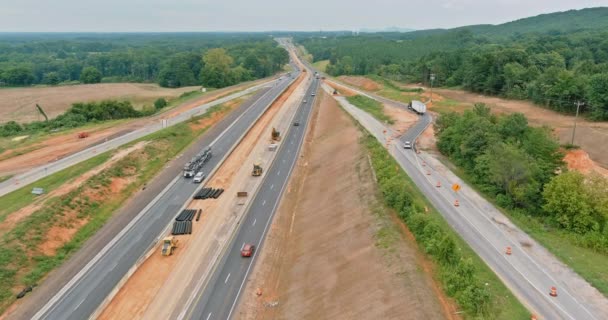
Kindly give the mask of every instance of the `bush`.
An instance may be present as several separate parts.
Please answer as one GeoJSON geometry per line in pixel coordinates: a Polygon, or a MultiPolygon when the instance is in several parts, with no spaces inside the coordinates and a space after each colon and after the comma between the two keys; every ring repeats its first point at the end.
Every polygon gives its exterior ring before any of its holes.
{"type": "Polygon", "coordinates": [[[491,297],[489,293],[476,277],[476,269],[471,259],[463,259],[452,236],[431,215],[424,213],[415,202],[408,187],[406,174],[398,167],[396,162],[380,144],[370,135],[366,135],[363,139],[372,159],[372,163],[385,204],[396,211],[401,219],[406,223],[420,245],[425,251],[430,256],[439,264],[442,276],[442,280],[447,294],[455,298],[460,306],[469,313],[473,315],[482,315],[487,314],[491,301],[491,297]]]}
{"type": "Polygon", "coordinates": [[[168,104],[167,100],[164,98],[159,98],[154,102],[154,106],[156,110],[159,110],[167,106],[168,104]]]}

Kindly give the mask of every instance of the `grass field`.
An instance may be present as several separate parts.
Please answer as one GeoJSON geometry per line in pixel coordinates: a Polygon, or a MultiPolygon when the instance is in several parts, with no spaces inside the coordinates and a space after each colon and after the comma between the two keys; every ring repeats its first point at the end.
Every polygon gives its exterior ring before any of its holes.
{"type": "Polygon", "coordinates": [[[326,68],[329,63],[329,60],[320,60],[322,61],[318,61],[314,63],[313,62],[313,67],[318,70],[322,72],[326,72],[326,68]]]}
{"type": "Polygon", "coordinates": [[[379,102],[370,98],[360,95],[356,95],[354,96],[346,97],[349,102],[362,110],[367,112],[371,115],[378,120],[389,124],[393,124],[394,120],[383,112],[384,106],[379,102]]]}
{"type": "MultiPolygon", "coordinates": [[[[113,214],[135,191],[139,189],[165,167],[166,163],[172,159],[206,131],[208,126],[195,125],[202,119],[214,117],[218,113],[225,115],[231,108],[220,105],[212,108],[206,113],[187,122],[176,125],[147,136],[122,147],[127,148],[140,141],[151,141],[141,150],[133,152],[88,180],[84,184],[64,195],[47,200],[42,207],[17,223],[0,238],[0,314],[15,300],[15,289],[37,283],[49,272],[59,266],[81,247],[87,239],[97,232],[113,214]],[[48,251],[48,244],[56,240],[48,238],[53,232],[61,234],[73,234],[48,251]],[[115,191],[119,186],[120,192],[115,191]]],[[[54,174],[34,184],[51,190],[107,160],[112,153],[107,152],[80,164],[54,174]]],[[[30,185],[0,198],[0,219],[5,219],[8,214],[30,203],[33,199],[30,185]]]]}
{"type": "Polygon", "coordinates": [[[0,102],[0,122],[7,122],[12,120],[23,123],[45,119],[36,110],[35,104],[39,104],[45,111],[50,118],[55,117],[69,108],[75,102],[97,101],[107,99],[128,100],[132,102],[136,108],[140,108],[144,105],[152,105],[154,100],[161,97],[172,99],[179,97],[182,93],[198,90],[200,87],[186,87],[174,89],[162,88],[155,84],[131,83],[102,83],[94,84],[45,87],[11,88],[0,89],[0,94],[3,98],[0,102]]]}

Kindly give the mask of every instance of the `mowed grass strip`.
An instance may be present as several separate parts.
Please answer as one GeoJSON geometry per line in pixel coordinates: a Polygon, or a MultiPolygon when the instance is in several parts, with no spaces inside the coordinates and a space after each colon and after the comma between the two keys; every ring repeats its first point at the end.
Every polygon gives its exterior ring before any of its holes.
{"type": "Polygon", "coordinates": [[[392,124],[394,123],[394,120],[389,116],[384,113],[384,106],[379,102],[373,99],[360,95],[354,95],[356,96],[345,97],[349,102],[360,109],[368,113],[378,120],[385,123],[392,124]]]}

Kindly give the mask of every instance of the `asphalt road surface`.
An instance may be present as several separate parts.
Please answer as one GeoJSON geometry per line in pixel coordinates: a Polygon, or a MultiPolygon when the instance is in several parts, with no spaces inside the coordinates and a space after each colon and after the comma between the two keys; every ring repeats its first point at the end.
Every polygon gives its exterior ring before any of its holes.
{"type": "MultiPolygon", "coordinates": [[[[31,318],[36,319],[86,319],[92,314],[133,266],[151,247],[178,212],[202,184],[193,184],[191,180],[177,176],[173,182],[168,185],[166,189],[145,208],[77,274],[53,297],[45,304],[40,303],[41,309],[31,318]]],[[[219,166],[225,157],[238,142],[251,126],[263,113],[269,106],[289,85],[299,73],[293,71],[294,77],[284,77],[275,83],[273,87],[261,95],[257,95],[246,102],[249,106],[236,120],[211,143],[213,156],[203,168],[205,172],[210,172],[219,166]]]]}
{"type": "MultiPolygon", "coordinates": [[[[506,285],[526,306],[543,319],[607,319],[607,315],[584,300],[573,296],[568,288],[568,284],[552,274],[549,266],[527,254],[519,241],[510,237],[495,220],[499,213],[491,204],[469,199],[464,192],[455,193],[450,187],[454,181],[450,181],[427,164],[423,166],[424,156],[418,155],[411,149],[404,149],[402,142],[406,140],[413,141],[419,136],[430,121],[430,115],[421,116],[419,123],[404,134],[399,140],[389,145],[389,151],[434,206],[452,227],[500,278],[506,285]],[[550,286],[557,286],[559,295],[554,297],[549,296],[550,286]],[[505,255],[504,251],[507,246],[513,247],[513,255],[505,255]],[[458,199],[460,203],[459,207],[454,206],[454,201],[458,199]],[[438,180],[443,187],[435,187],[438,180]]],[[[384,144],[387,137],[394,133],[370,115],[351,105],[343,98],[338,98],[346,110],[384,144]],[[383,133],[386,129],[388,134],[383,133]]],[[[462,188],[472,189],[460,181],[462,188]]]]}
{"type": "MultiPolygon", "coordinates": [[[[15,176],[10,179],[0,183],[0,196],[4,195],[52,174],[60,171],[78,163],[86,160],[105,152],[116,148],[147,135],[163,129],[164,126],[160,121],[96,145],[51,163],[30,170],[21,174],[15,176]]],[[[274,84],[273,80],[230,95],[199,106],[168,119],[165,125],[170,126],[187,120],[194,116],[200,115],[204,113],[210,108],[258,90],[263,87],[274,84]]]]}
{"type": "Polygon", "coordinates": [[[299,122],[299,126],[292,125],[281,144],[274,162],[265,174],[264,180],[236,234],[211,277],[208,284],[196,298],[190,309],[185,314],[185,319],[229,319],[238,301],[242,289],[259,251],[263,244],[267,229],[271,222],[298,156],[302,145],[314,101],[312,94],[318,90],[319,80],[313,78],[304,98],[307,102],[300,105],[294,118],[294,122],[299,122]],[[251,243],[257,247],[252,258],[242,258],[240,251],[245,243],[251,243]]]}

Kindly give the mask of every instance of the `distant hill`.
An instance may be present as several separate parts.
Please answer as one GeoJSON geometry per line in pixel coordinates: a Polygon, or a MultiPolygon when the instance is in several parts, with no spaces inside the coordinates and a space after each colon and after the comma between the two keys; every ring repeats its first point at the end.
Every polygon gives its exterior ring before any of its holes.
{"type": "Polygon", "coordinates": [[[415,31],[415,29],[398,27],[387,27],[385,28],[380,29],[368,28],[363,28],[359,30],[360,32],[365,33],[383,33],[390,32],[405,33],[415,31]]]}
{"type": "Polygon", "coordinates": [[[590,8],[545,14],[529,17],[502,24],[496,25],[485,24],[481,25],[472,25],[449,29],[433,29],[414,31],[402,35],[401,39],[411,39],[440,34],[453,31],[468,30],[476,35],[497,36],[510,36],[518,34],[531,33],[554,33],[552,34],[575,32],[585,30],[594,30],[601,29],[608,30],[608,7],[598,7],[596,8],[590,8]]]}

